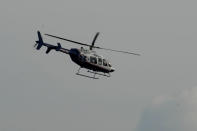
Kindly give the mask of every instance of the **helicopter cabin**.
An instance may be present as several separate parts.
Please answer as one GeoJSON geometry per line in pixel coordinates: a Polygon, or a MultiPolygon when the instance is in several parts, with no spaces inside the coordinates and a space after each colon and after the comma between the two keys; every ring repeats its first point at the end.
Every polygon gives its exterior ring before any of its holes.
{"type": "Polygon", "coordinates": [[[81,56],[83,60],[84,61],[92,64],[101,66],[111,68],[112,67],[109,61],[104,58],[103,57],[98,55],[97,53],[96,55],[96,52],[91,50],[87,50],[83,48],[81,48],[81,56]]]}

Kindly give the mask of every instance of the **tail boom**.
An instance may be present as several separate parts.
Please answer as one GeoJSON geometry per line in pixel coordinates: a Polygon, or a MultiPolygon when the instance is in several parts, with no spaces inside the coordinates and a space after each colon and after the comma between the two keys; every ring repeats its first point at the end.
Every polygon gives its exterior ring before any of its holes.
{"type": "Polygon", "coordinates": [[[40,50],[42,46],[46,46],[47,48],[46,52],[47,54],[52,50],[59,51],[64,53],[69,54],[69,50],[64,48],[63,49],[60,43],[57,43],[57,46],[49,44],[43,42],[42,36],[40,32],[41,31],[37,31],[38,39],[38,41],[36,41],[36,45],[34,46],[38,46],[35,48],[38,50],[40,50]]]}

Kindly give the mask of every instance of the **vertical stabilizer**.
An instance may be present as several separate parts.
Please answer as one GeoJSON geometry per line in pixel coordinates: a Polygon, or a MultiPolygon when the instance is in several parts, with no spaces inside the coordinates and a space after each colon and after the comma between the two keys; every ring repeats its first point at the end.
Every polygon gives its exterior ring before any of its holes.
{"type": "Polygon", "coordinates": [[[44,44],[43,41],[40,31],[37,31],[38,37],[38,41],[36,41],[36,45],[34,46],[38,46],[36,48],[38,51],[43,45],[44,44]]]}

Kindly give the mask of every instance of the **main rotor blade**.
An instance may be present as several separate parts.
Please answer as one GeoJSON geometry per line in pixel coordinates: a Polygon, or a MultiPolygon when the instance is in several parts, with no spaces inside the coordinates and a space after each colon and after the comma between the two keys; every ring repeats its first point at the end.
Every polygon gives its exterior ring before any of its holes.
{"type": "Polygon", "coordinates": [[[90,47],[92,45],[90,45],[83,43],[71,40],[60,37],[48,34],[45,34],[45,35],[59,39],[63,40],[74,43],[79,45],[88,46],[90,47]]]}
{"type": "Polygon", "coordinates": [[[94,38],[92,42],[92,46],[91,44],[90,49],[91,51],[94,46],[96,40],[100,33],[98,31],[94,38]]]}
{"type": "Polygon", "coordinates": [[[92,47],[94,48],[106,50],[111,51],[118,52],[122,53],[135,55],[140,56],[140,54],[129,52],[125,51],[121,51],[117,50],[104,48],[100,47],[92,47]]]}
{"type": "Polygon", "coordinates": [[[121,51],[112,49],[104,48],[96,46],[94,46],[94,44],[99,34],[98,32],[94,38],[92,45],[87,44],[75,41],[71,40],[56,36],[48,34],[45,34],[45,35],[55,38],[63,40],[74,43],[80,45],[86,46],[90,47],[90,49],[94,48],[97,49],[101,49],[111,51],[123,53],[135,55],[140,56],[140,54],[132,53],[133,52],[121,51]]]}

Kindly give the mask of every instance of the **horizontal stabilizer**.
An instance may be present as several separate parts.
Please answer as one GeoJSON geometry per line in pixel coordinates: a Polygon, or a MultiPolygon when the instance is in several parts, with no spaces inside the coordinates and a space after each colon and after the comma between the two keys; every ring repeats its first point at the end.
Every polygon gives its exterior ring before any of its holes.
{"type": "Polygon", "coordinates": [[[46,51],[46,55],[47,54],[53,49],[49,47],[48,47],[46,51]]]}

